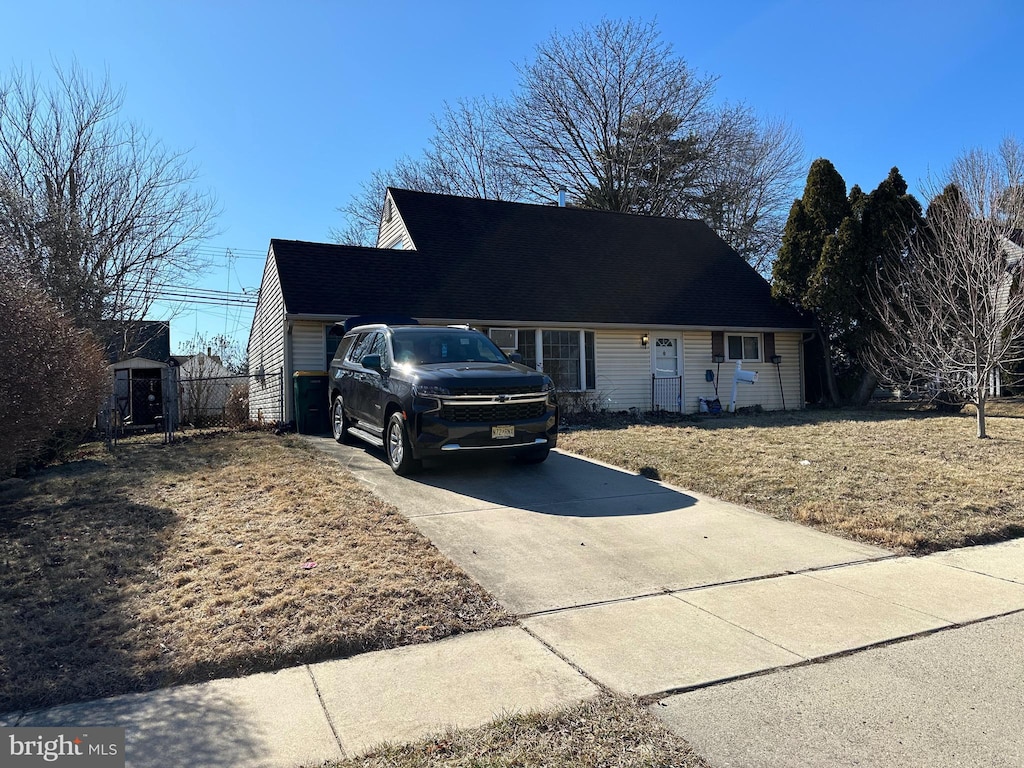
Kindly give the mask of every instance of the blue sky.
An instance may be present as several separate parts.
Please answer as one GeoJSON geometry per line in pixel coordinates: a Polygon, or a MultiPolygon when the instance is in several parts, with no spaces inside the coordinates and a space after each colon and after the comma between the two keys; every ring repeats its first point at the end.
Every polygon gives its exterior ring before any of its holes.
{"type": "MultiPolygon", "coordinates": [[[[401,154],[418,155],[431,133],[430,117],[446,99],[508,94],[516,85],[515,63],[522,63],[555,29],[564,32],[606,16],[657,19],[664,38],[697,70],[719,76],[717,98],[748,103],[762,114],[785,117],[802,137],[807,158],[829,157],[847,182],[871,190],[896,164],[915,191],[929,173],[941,172],[960,150],[976,146],[994,148],[1005,134],[1024,135],[1020,42],[1024,37],[1024,6],[1016,0],[842,3],[796,0],[611,3],[604,0],[520,0],[516,2],[338,2],[295,0],[291,2],[38,0],[6,4],[0,29],[1,65],[29,66],[48,76],[51,59],[67,63],[73,56],[90,72],[108,71],[113,83],[126,88],[125,117],[142,123],[170,147],[186,148],[221,205],[220,234],[207,244],[216,264],[200,285],[221,290],[257,289],[270,237],[327,241],[330,228],[344,223],[336,210],[374,169],[390,167],[401,154]],[[223,255],[229,247],[239,257],[229,271],[223,255]]],[[[245,344],[252,313],[206,305],[179,313],[172,322],[172,342],[176,347],[197,333],[229,333],[245,344]]]]}

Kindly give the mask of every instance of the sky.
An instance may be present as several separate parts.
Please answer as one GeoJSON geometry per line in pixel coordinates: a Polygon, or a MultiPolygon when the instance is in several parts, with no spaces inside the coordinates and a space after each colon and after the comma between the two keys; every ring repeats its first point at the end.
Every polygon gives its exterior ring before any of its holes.
{"type": "MultiPolygon", "coordinates": [[[[664,40],[697,71],[717,77],[716,101],[744,102],[765,117],[785,118],[802,139],[807,161],[828,157],[849,185],[871,190],[897,165],[915,194],[966,148],[994,149],[1005,135],[1024,137],[1024,87],[1020,48],[1024,33],[1024,4],[1016,0],[844,2],[793,0],[671,2],[584,0],[330,2],[326,0],[233,1],[3,0],[0,28],[0,68],[25,67],[49,78],[53,62],[72,62],[124,89],[123,118],[145,126],[169,148],[186,149],[200,172],[198,185],[215,193],[219,205],[218,234],[201,247],[212,263],[198,287],[256,294],[270,238],[330,241],[330,230],[346,223],[338,211],[374,170],[390,168],[401,155],[418,156],[432,133],[431,118],[448,101],[479,96],[508,96],[517,86],[517,70],[553,32],[567,33],[605,17],[656,20],[664,40]]],[[[245,346],[253,311],[206,304],[179,306],[172,311],[172,346],[179,351],[196,335],[229,335],[245,346]]],[[[166,319],[173,309],[158,304],[150,318],[166,319]]]]}

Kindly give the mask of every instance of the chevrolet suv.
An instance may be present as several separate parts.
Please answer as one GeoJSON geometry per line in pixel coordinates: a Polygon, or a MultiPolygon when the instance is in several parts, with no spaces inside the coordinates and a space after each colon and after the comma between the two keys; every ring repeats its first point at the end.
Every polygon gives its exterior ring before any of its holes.
{"type": "Polygon", "coordinates": [[[485,335],[466,326],[363,325],[346,332],[331,363],[329,394],[334,438],[343,443],[354,437],[385,450],[388,463],[396,474],[404,475],[419,469],[422,459],[462,451],[506,451],[527,463],[541,463],[556,444],[559,415],[553,381],[548,377],[509,358],[485,335]]]}

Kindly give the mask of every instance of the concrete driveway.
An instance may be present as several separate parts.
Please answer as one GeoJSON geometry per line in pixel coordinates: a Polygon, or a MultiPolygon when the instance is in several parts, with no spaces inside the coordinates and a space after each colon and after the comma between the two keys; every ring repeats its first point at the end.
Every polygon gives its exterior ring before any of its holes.
{"type": "MultiPolygon", "coordinates": [[[[376,450],[309,438],[385,499],[396,505],[436,546],[519,616],[523,627],[594,680],[627,695],[658,696],[737,679],[771,669],[796,665],[1024,609],[1024,583],[950,557],[896,558],[891,552],[828,535],[572,455],[555,451],[544,465],[526,466],[477,456],[433,465],[412,478],[395,477],[376,450]]],[[[983,560],[999,557],[997,549],[985,548],[983,560]]]]}
{"type": "Polygon", "coordinates": [[[887,551],[833,537],[796,524],[779,521],[732,504],[678,490],[649,479],[572,455],[554,452],[543,465],[527,466],[477,456],[429,465],[426,471],[406,479],[393,474],[377,451],[359,446],[341,446],[328,439],[309,438],[385,499],[399,507],[436,546],[499,599],[506,608],[521,616],[657,595],[700,587],[810,570],[891,556],[887,551]]]}
{"type": "Polygon", "coordinates": [[[912,558],[837,538],[568,454],[555,453],[541,467],[475,460],[436,465],[414,478],[396,478],[375,451],[310,438],[384,498],[395,504],[445,553],[514,612],[528,633],[595,682],[621,694],[651,697],[650,709],[717,766],[813,765],[1018,765],[1023,750],[1017,723],[1021,706],[1021,640],[1024,624],[1024,540],[912,558]]]}

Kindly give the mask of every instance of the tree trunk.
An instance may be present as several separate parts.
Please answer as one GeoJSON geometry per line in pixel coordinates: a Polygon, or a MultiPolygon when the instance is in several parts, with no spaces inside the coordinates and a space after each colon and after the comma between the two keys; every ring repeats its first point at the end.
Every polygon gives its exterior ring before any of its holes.
{"type": "Polygon", "coordinates": [[[822,346],[825,366],[826,382],[830,401],[832,406],[838,406],[841,401],[831,356],[831,347],[827,336],[820,323],[816,321],[817,330],[822,346]]]}
{"type": "Polygon", "coordinates": [[[859,407],[863,407],[867,405],[873,394],[878,382],[877,377],[869,371],[865,371],[862,377],[858,390],[854,397],[854,404],[859,407]]]}
{"type": "Polygon", "coordinates": [[[976,404],[977,416],[977,439],[983,439],[987,438],[985,420],[985,412],[986,396],[985,387],[983,383],[977,390],[977,400],[976,404]]]}

